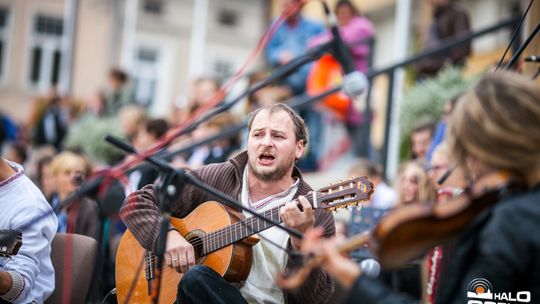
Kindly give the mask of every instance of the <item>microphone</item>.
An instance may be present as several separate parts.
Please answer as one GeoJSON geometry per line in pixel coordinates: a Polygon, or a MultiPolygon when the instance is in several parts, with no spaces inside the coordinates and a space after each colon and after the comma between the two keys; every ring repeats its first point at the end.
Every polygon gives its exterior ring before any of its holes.
{"type": "Polygon", "coordinates": [[[344,42],[339,31],[336,17],[330,10],[327,4],[323,0],[322,2],[325,14],[327,18],[333,38],[332,39],[332,51],[336,59],[340,64],[345,74],[342,87],[345,94],[352,98],[360,95],[368,88],[368,78],[363,74],[355,69],[353,60],[350,51],[344,42]]]}
{"type": "Polygon", "coordinates": [[[380,275],[381,266],[379,262],[372,258],[368,258],[363,260],[360,262],[360,267],[362,271],[362,274],[370,278],[376,278],[380,275]]]}
{"type": "Polygon", "coordinates": [[[540,56],[531,55],[531,56],[525,58],[525,62],[531,62],[540,63],[540,56]]]}
{"type": "Polygon", "coordinates": [[[77,186],[81,186],[81,185],[84,181],[85,178],[83,173],[77,172],[73,178],[72,183],[77,186]]]}

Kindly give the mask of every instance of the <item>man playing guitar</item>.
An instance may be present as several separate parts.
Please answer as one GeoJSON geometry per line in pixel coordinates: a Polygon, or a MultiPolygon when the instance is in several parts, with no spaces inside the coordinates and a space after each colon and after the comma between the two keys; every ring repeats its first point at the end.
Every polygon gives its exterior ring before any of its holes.
{"type": "MultiPolygon", "coordinates": [[[[256,110],[250,114],[248,122],[248,149],[226,162],[208,165],[194,171],[193,174],[202,181],[231,196],[241,199],[242,204],[262,212],[283,203],[278,215],[284,224],[301,232],[315,226],[322,227],[325,238],[335,235],[334,221],[331,214],[320,209],[314,210],[304,196],[312,189],[303,179],[294,163],[303,155],[307,142],[307,131],[303,120],[289,107],[283,104],[278,104],[256,110]],[[292,201],[297,198],[299,202],[292,201]]],[[[300,267],[299,262],[266,239],[280,246],[295,250],[299,249],[299,240],[274,227],[260,233],[265,237],[253,247],[253,263],[246,281],[233,285],[207,266],[196,265],[196,257],[193,246],[174,229],[168,231],[165,258],[165,263],[183,274],[178,290],[177,299],[179,303],[323,303],[333,294],[334,280],[322,269],[315,270],[301,289],[293,293],[283,292],[273,281],[278,270],[291,270],[300,267]]],[[[156,251],[161,215],[152,185],[130,194],[121,211],[121,217],[135,237],[146,250],[156,251]]],[[[185,185],[179,197],[171,206],[172,217],[184,217],[202,203],[214,199],[210,195],[190,185],[185,185]]]]}

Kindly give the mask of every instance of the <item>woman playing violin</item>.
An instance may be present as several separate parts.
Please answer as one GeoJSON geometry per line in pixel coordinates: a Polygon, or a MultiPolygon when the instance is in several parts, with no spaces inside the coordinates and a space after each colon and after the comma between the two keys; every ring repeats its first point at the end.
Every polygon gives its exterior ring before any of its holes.
{"type": "MultiPolygon", "coordinates": [[[[505,189],[500,183],[479,186],[480,182],[491,176],[507,176],[523,185],[522,191],[498,191],[496,202],[482,211],[470,221],[458,236],[452,264],[445,274],[445,285],[437,294],[436,303],[482,303],[486,301],[510,303],[540,303],[540,217],[540,86],[522,76],[507,71],[484,76],[473,89],[462,96],[450,118],[447,140],[449,152],[458,166],[468,171],[473,178],[472,195],[480,196],[482,188],[505,189]]],[[[357,264],[340,254],[337,248],[337,240],[319,241],[320,231],[314,230],[306,235],[301,248],[304,252],[317,254],[322,262],[322,267],[335,277],[342,285],[350,290],[345,303],[388,303],[419,302],[394,293],[379,282],[363,276],[357,264]]]]}

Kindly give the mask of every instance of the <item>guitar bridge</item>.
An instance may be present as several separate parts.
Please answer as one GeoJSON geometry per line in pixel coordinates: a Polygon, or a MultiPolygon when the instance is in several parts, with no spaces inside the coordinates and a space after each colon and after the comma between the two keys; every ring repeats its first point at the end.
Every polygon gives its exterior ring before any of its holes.
{"type": "Polygon", "coordinates": [[[146,254],[145,259],[145,275],[147,282],[148,291],[148,295],[151,295],[152,291],[152,282],[155,277],[155,269],[156,257],[153,253],[148,251],[146,254]]]}

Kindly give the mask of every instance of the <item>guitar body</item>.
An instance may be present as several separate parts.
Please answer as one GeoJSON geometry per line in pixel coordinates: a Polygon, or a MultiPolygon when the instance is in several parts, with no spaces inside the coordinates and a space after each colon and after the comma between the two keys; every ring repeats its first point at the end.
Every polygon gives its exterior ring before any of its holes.
{"type": "MultiPolygon", "coordinates": [[[[260,213],[262,218],[255,217],[245,218],[242,214],[227,208],[217,202],[211,201],[202,204],[183,219],[171,218],[170,222],[180,233],[185,239],[193,245],[197,264],[208,266],[230,282],[238,282],[246,280],[251,270],[252,256],[252,247],[260,240],[254,235],[273,226],[271,222],[263,219],[269,219],[273,222],[281,222],[279,211],[283,205],[274,206],[260,213]]],[[[143,249],[129,230],[123,235],[118,248],[116,262],[116,286],[118,303],[151,303],[151,293],[157,283],[155,277],[156,268],[155,256],[143,249]]],[[[322,188],[318,191],[308,193],[307,197],[314,209],[334,210],[338,208],[356,205],[361,201],[368,199],[373,192],[373,185],[364,177],[357,177],[322,188]]],[[[164,266],[162,273],[159,302],[169,304],[176,301],[177,289],[183,274],[177,273],[174,269],[164,266]]]]}
{"type": "MultiPolygon", "coordinates": [[[[145,256],[145,250],[134,237],[128,229],[123,236],[118,247],[116,262],[116,283],[118,303],[125,303],[133,280],[137,281],[130,298],[128,303],[151,303],[151,298],[144,263],[140,266],[145,256]],[[136,277],[137,271],[140,267],[141,269],[136,277]]],[[[201,236],[228,226],[243,219],[243,215],[233,211],[216,202],[206,202],[199,206],[183,219],[171,218],[171,223],[180,233],[184,238],[192,243],[197,242],[201,236]]],[[[246,279],[251,269],[252,253],[251,247],[258,242],[258,238],[252,236],[203,256],[198,255],[197,245],[195,247],[197,264],[208,266],[221,275],[229,282],[238,282],[246,279]]],[[[164,264],[161,283],[159,303],[172,303],[176,302],[177,287],[183,275],[164,264]]],[[[157,284],[154,279],[151,284],[157,284]]]]}

